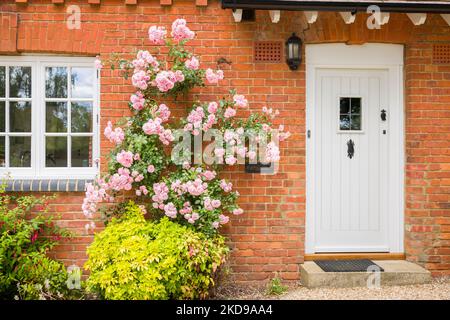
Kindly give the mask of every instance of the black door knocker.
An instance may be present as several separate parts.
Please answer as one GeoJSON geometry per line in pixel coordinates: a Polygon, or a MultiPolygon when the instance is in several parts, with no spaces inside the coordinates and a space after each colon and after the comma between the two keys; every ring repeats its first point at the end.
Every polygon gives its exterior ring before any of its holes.
{"type": "Polygon", "coordinates": [[[353,141],[350,139],[347,143],[348,151],[347,149],[348,155],[348,156],[351,160],[353,158],[354,154],[354,145],[355,145],[353,141]]]}
{"type": "Polygon", "coordinates": [[[381,114],[380,117],[381,115],[381,120],[384,121],[386,121],[386,110],[384,109],[381,110],[381,114]]]}

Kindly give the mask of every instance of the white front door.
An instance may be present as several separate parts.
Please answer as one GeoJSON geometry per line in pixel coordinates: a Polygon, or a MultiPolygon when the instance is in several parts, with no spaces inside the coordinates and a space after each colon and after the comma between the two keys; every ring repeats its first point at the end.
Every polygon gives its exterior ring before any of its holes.
{"type": "MultiPolygon", "coordinates": [[[[307,110],[307,231],[306,253],[335,252],[401,252],[403,248],[403,120],[401,77],[401,66],[398,62],[398,55],[402,53],[398,46],[394,46],[393,65],[386,61],[382,64],[374,65],[374,61],[367,57],[368,61],[364,63],[365,58],[360,46],[355,47],[342,45],[317,45],[307,48],[307,92],[308,97],[307,110]],[[333,55],[341,59],[333,65],[333,55]],[[320,63],[321,54],[328,65],[320,63]],[[316,55],[308,60],[310,54],[316,55]]],[[[385,45],[366,45],[366,50],[378,50],[382,57],[389,53],[381,50],[385,45]]]]}

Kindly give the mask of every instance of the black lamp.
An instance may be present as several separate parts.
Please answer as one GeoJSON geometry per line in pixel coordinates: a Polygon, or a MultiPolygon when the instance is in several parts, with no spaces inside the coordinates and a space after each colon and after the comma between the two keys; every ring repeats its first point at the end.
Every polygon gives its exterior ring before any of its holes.
{"type": "Polygon", "coordinates": [[[301,49],[302,42],[299,36],[298,38],[294,32],[291,37],[286,41],[286,60],[288,65],[291,70],[297,70],[301,62],[301,54],[302,56],[301,49]]]}

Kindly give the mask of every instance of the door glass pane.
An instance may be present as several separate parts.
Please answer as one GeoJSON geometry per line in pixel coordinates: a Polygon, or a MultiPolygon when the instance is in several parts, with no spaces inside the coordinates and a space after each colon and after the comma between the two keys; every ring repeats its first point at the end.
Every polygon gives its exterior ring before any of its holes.
{"type": "Polygon", "coordinates": [[[5,97],[6,95],[5,88],[6,78],[6,74],[5,69],[7,69],[3,66],[2,68],[0,65],[0,97],[5,97]]]}
{"type": "Polygon", "coordinates": [[[9,137],[10,145],[10,167],[31,167],[31,137],[9,137]]]}
{"type": "Polygon", "coordinates": [[[359,115],[351,115],[351,130],[361,130],[361,116],[359,115]]]}
{"type": "Polygon", "coordinates": [[[72,98],[93,98],[94,68],[88,68],[78,67],[76,68],[72,68],[71,78],[71,82],[72,98]]]}
{"type": "Polygon", "coordinates": [[[67,167],[67,137],[46,137],[46,167],[67,167]]]}
{"type": "Polygon", "coordinates": [[[72,102],[71,109],[71,128],[72,132],[92,132],[92,102],[72,102]]]}
{"type": "Polygon", "coordinates": [[[5,107],[5,103],[4,101],[0,101],[0,132],[5,132],[5,111],[6,113],[5,107]]]}
{"type": "Polygon", "coordinates": [[[351,113],[354,114],[360,114],[361,108],[361,99],[359,98],[352,98],[351,101],[351,113]]]}
{"type": "Polygon", "coordinates": [[[46,80],[45,84],[46,92],[46,98],[67,98],[67,68],[63,67],[46,67],[46,80]]]}
{"type": "Polygon", "coordinates": [[[348,114],[350,111],[350,98],[340,98],[340,114],[348,114]]]}
{"type": "Polygon", "coordinates": [[[67,132],[67,102],[46,102],[46,132],[67,132]]]}
{"type": "Polygon", "coordinates": [[[341,97],[340,100],[339,110],[340,112],[340,126],[339,124],[340,130],[360,131],[362,127],[361,122],[361,108],[362,106],[361,101],[361,97],[341,97]]]}
{"type": "Polygon", "coordinates": [[[25,101],[13,102],[11,100],[9,109],[10,111],[10,125],[9,132],[31,132],[31,102],[23,102],[25,101]]]}
{"type": "Polygon", "coordinates": [[[31,98],[31,67],[9,67],[9,97],[18,98],[31,98]]]}
{"type": "Polygon", "coordinates": [[[71,155],[72,159],[71,161],[72,167],[92,167],[92,137],[72,137],[72,142],[71,155]]]}
{"type": "Polygon", "coordinates": [[[340,130],[349,130],[350,128],[350,116],[346,115],[341,115],[340,118],[340,130]]]}
{"type": "Polygon", "coordinates": [[[5,137],[0,137],[0,167],[4,167],[6,166],[5,150],[5,137]]]}

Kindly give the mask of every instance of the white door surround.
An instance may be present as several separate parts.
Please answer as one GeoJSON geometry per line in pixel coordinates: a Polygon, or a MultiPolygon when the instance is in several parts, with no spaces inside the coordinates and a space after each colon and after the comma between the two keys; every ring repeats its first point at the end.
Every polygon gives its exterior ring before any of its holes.
{"type": "Polygon", "coordinates": [[[404,118],[403,95],[403,46],[392,44],[368,44],[357,46],[342,44],[315,44],[306,46],[306,231],[305,254],[332,252],[382,252],[403,253],[404,221],[404,118]],[[387,114],[384,122],[381,113],[387,114]],[[355,155],[349,155],[353,150],[355,155]]]}

